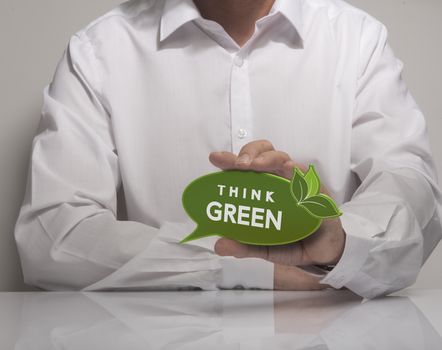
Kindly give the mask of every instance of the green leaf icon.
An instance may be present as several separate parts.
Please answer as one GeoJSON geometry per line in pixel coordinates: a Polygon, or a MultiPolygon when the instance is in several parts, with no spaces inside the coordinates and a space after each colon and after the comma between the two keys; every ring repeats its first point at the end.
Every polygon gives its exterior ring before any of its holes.
{"type": "Polygon", "coordinates": [[[308,198],[316,195],[319,194],[320,188],[320,180],[318,174],[317,174],[313,165],[310,165],[308,170],[304,178],[307,184],[308,190],[308,192],[306,198],[308,198]]]}
{"type": "Polygon", "coordinates": [[[338,216],[342,214],[334,202],[333,199],[324,194],[319,194],[308,198],[299,204],[301,205],[312,215],[319,218],[325,218],[334,217],[338,216]]]}
{"type": "Polygon", "coordinates": [[[293,196],[298,203],[303,201],[307,196],[308,192],[308,185],[304,177],[303,173],[297,168],[295,168],[294,173],[293,179],[292,179],[290,188],[293,196]]]}

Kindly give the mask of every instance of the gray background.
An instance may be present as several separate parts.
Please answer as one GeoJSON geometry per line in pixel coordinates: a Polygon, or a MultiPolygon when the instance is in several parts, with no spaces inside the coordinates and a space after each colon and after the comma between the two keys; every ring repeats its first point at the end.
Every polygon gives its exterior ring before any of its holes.
{"type": "MultiPolygon", "coordinates": [[[[32,138],[37,130],[42,99],[42,90],[51,80],[53,72],[70,36],[96,17],[115,6],[120,1],[110,0],[6,0],[0,0],[0,98],[2,115],[0,121],[0,290],[22,290],[27,288],[23,283],[17,252],[13,238],[13,229],[23,196],[32,138]]],[[[426,116],[435,159],[440,173],[442,175],[442,99],[440,87],[442,75],[442,0],[350,0],[352,4],[365,10],[379,19],[389,28],[390,42],[397,55],[405,64],[404,76],[415,97],[426,116]]],[[[442,243],[424,267],[415,286],[429,288],[442,288],[442,275],[439,268],[442,264],[442,243]]]]}

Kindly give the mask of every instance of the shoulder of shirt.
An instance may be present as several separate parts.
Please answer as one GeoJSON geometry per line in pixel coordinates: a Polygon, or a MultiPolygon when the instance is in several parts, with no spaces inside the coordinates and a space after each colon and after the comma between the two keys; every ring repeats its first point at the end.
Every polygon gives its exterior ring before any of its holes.
{"type": "Polygon", "coordinates": [[[364,27],[370,27],[385,28],[384,24],[379,20],[365,11],[350,4],[345,1],[341,0],[304,0],[304,4],[315,10],[319,10],[321,9],[326,11],[330,22],[336,22],[340,20],[351,19],[356,22],[362,23],[364,27]]]}
{"type": "Polygon", "coordinates": [[[155,15],[157,7],[156,5],[160,4],[163,0],[129,0],[117,6],[101,16],[97,18],[75,33],[74,36],[81,38],[98,36],[113,26],[119,27],[123,22],[131,23],[135,22],[140,16],[144,16],[155,15]]]}

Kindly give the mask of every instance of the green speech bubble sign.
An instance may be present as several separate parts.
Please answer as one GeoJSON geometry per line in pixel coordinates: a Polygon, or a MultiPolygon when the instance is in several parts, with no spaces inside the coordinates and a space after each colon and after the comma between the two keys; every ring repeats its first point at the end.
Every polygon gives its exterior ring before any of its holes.
{"type": "Polygon", "coordinates": [[[293,177],[291,181],[273,174],[250,171],[230,170],[213,173],[200,177],[189,184],[184,191],[182,197],[183,207],[191,219],[197,223],[197,228],[180,242],[183,243],[205,237],[215,235],[226,237],[244,243],[256,245],[279,245],[295,242],[306,238],[318,229],[324,218],[335,217],[342,215],[332,198],[320,193],[320,178],[311,164],[307,173],[303,174],[298,168],[294,169],[293,177]]]}

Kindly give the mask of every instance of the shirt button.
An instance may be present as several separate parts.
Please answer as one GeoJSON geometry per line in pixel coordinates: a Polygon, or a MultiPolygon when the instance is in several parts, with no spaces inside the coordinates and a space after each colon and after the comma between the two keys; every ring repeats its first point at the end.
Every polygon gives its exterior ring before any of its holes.
{"type": "Polygon", "coordinates": [[[238,131],[238,138],[241,139],[242,139],[247,136],[247,131],[244,129],[240,128],[238,131]]]}
{"type": "Polygon", "coordinates": [[[234,64],[239,67],[241,67],[243,65],[244,61],[244,60],[241,56],[237,55],[234,58],[234,64]]]}

